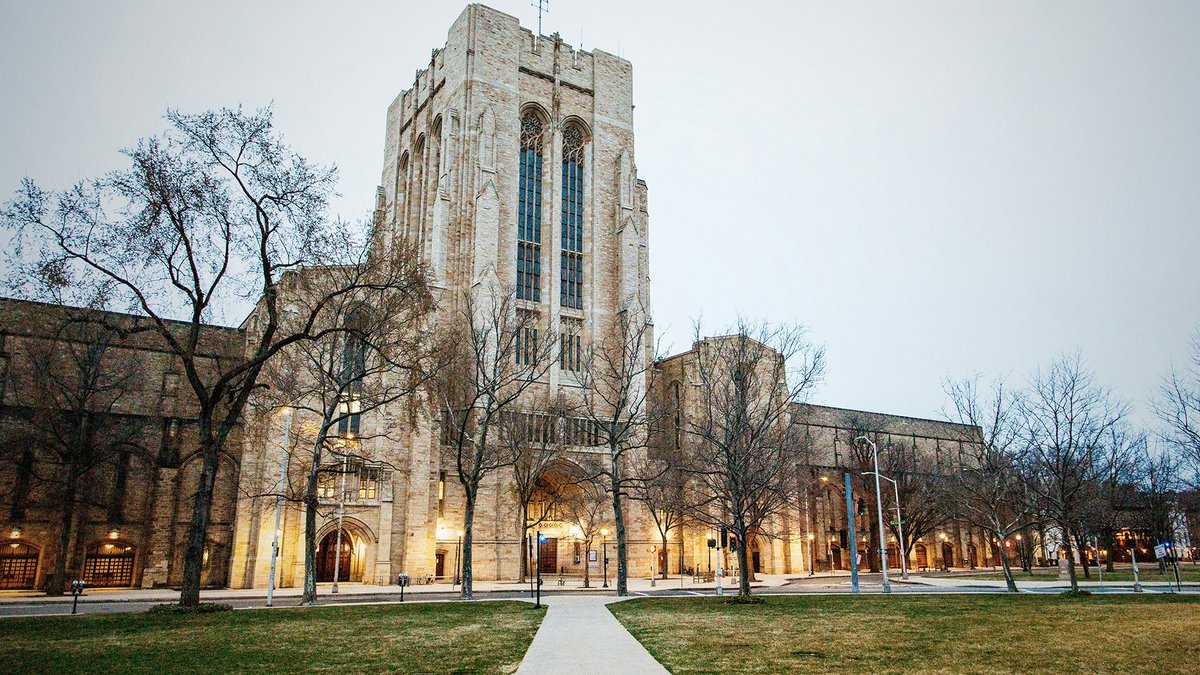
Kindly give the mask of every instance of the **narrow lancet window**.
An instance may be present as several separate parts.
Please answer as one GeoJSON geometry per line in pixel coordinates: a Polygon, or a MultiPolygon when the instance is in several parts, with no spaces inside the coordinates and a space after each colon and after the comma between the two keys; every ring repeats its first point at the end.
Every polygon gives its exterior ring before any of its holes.
{"type": "Polygon", "coordinates": [[[517,275],[517,299],[535,302],[540,302],[541,244],[541,199],[543,144],[543,123],[535,113],[529,112],[524,115],[521,121],[521,145],[519,175],[517,275]]]}
{"type": "Polygon", "coordinates": [[[562,169],[562,233],[560,304],[565,308],[583,309],[583,165],[584,135],[577,126],[569,126],[564,133],[562,169]]]}

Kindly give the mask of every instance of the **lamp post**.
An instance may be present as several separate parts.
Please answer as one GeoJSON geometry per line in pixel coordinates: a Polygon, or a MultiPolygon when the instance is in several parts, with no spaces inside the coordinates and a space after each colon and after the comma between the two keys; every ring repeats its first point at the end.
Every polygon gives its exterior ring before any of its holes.
{"type": "Polygon", "coordinates": [[[286,478],[288,450],[290,435],[290,430],[294,413],[292,408],[285,408],[287,415],[284,430],[284,442],[281,453],[281,469],[276,498],[275,528],[273,534],[269,584],[267,596],[267,607],[273,607],[273,593],[275,586],[277,561],[279,557],[279,545],[281,521],[282,493],[286,478]]]}
{"type": "Polygon", "coordinates": [[[607,549],[607,537],[609,533],[607,528],[601,528],[602,540],[602,554],[603,558],[602,562],[603,568],[603,583],[602,585],[605,589],[609,587],[607,575],[607,566],[608,562],[607,549]]]}
{"type": "Polygon", "coordinates": [[[538,573],[538,600],[533,604],[535,608],[541,609],[541,544],[542,540],[541,535],[541,529],[538,532],[538,562],[536,562],[538,573]]]}
{"type": "Polygon", "coordinates": [[[339,479],[338,510],[337,528],[335,550],[335,555],[334,578],[331,593],[335,594],[339,592],[338,583],[340,575],[340,561],[341,555],[342,533],[344,518],[345,484],[345,479],[348,468],[347,458],[343,457],[341,475],[339,479]]]}
{"type": "MultiPolygon", "coordinates": [[[[897,481],[889,477],[876,474],[878,478],[882,478],[893,484],[895,497],[898,531],[898,541],[902,572],[902,579],[908,580],[908,573],[906,557],[906,552],[900,506],[898,492],[898,485],[897,481]]],[[[874,472],[866,472],[869,474],[874,472]]]]}
{"type": "Polygon", "coordinates": [[[888,568],[884,540],[884,522],[882,512],[881,490],[879,481],[878,450],[876,444],[865,436],[859,436],[856,441],[868,443],[872,448],[875,480],[875,487],[877,499],[877,511],[879,531],[878,533],[879,545],[878,553],[881,559],[882,575],[882,591],[886,594],[891,592],[888,574],[888,568]]]}

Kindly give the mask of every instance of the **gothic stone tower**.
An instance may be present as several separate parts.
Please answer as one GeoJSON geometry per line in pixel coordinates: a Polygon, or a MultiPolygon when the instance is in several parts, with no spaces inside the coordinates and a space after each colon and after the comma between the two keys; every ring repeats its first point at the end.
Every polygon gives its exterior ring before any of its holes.
{"type": "MultiPolygon", "coordinates": [[[[637,179],[634,157],[632,66],[628,61],[598,50],[589,53],[573,49],[556,36],[536,36],[513,17],[481,5],[469,5],[452,25],[444,48],[434,50],[427,68],[417,72],[410,88],[398,95],[387,111],[384,165],[377,206],[376,247],[385,252],[401,239],[417,246],[429,268],[439,300],[439,324],[459,320],[462,298],[486,292],[513,294],[519,311],[531,313],[543,330],[582,351],[621,320],[649,321],[646,184],[637,179]]],[[[451,467],[442,467],[436,432],[426,434],[404,456],[408,485],[396,492],[407,500],[393,540],[406,542],[397,562],[407,571],[434,570],[438,556],[446,556],[462,523],[462,498],[451,467]]],[[[477,578],[511,578],[519,573],[516,507],[500,473],[484,487],[477,511],[475,566],[477,578]]],[[[579,360],[560,360],[529,395],[577,395],[581,381],[579,360]]]]}

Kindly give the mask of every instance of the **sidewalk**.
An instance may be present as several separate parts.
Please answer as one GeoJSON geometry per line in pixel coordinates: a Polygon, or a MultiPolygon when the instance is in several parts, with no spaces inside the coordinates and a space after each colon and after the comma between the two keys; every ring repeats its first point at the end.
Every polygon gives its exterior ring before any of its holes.
{"type": "MultiPolygon", "coordinates": [[[[999,579],[989,579],[964,576],[923,576],[910,573],[910,581],[940,588],[990,588],[1003,589],[1007,588],[1005,580],[999,579]]],[[[1065,580],[1050,579],[1048,580],[1016,580],[1017,588],[1023,590],[1050,589],[1064,589],[1070,587],[1070,582],[1065,580]]],[[[1097,580],[1087,581],[1080,579],[1078,583],[1081,589],[1115,588],[1132,589],[1135,584],[1131,581],[1122,581],[1118,582],[1106,581],[1102,583],[1097,580]]],[[[1153,589],[1175,588],[1173,583],[1155,581],[1141,583],[1142,587],[1153,589]]],[[[1184,589],[1197,587],[1195,583],[1183,582],[1184,589]]]]}
{"type": "Polygon", "coordinates": [[[560,595],[542,599],[548,611],[518,670],[518,675],[532,675],[569,673],[576,675],[611,673],[664,674],[668,672],[616,619],[605,605],[622,600],[614,597],[583,595],[560,595]]]}
{"type": "MultiPolygon", "coordinates": [[[[98,588],[85,590],[80,602],[173,602],[179,599],[179,590],[167,588],[149,589],[121,588],[117,589],[98,588]]],[[[694,583],[691,576],[684,576],[681,585],[680,576],[672,576],[667,579],[656,579],[653,586],[648,578],[629,578],[628,583],[630,594],[642,594],[670,589],[699,590],[715,588],[715,582],[694,583]]],[[[615,578],[609,578],[609,588],[603,588],[603,579],[592,579],[590,588],[583,588],[581,578],[567,578],[560,587],[557,576],[542,576],[542,594],[567,592],[598,595],[615,594],[615,578]]],[[[58,597],[49,597],[38,591],[0,591],[0,604],[69,603],[74,599],[68,594],[58,597]]],[[[267,588],[248,589],[210,589],[201,591],[201,602],[214,602],[262,598],[265,602],[267,588]]],[[[339,586],[339,596],[355,596],[400,595],[400,586],[341,582],[339,586]]],[[[528,592],[531,588],[530,582],[504,581],[478,581],[472,585],[476,594],[503,592],[528,592]]],[[[405,597],[436,593],[459,593],[462,587],[447,582],[405,587],[405,597]]],[[[791,575],[763,575],[752,585],[757,588],[783,585],[791,575]]],[[[300,587],[276,588],[274,595],[276,599],[297,598],[303,594],[300,587]]],[[[332,584],[322,583],[317,586],[318,596],[329,596],[332,584]]],[[[736,578],[725,578],[725,588],[736,588],[736,578]]]]}

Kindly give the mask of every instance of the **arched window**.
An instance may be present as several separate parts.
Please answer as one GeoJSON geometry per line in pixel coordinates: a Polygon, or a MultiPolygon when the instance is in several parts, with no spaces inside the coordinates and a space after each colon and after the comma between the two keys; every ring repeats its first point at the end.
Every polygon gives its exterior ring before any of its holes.
{"type": "Polygon", "coordinates": [[[136,551],[133,546],[122,541],[107,541],[94,544],[86,550],[83,579],[89,587],[124,587],[133,585],[136,551]]]}
{"type": "Polygon", "coordinates": [[[0,589],[34,589],[40,552],[37,547],[29,543],[13,541],[6,544],[0,544],[0,589]]]}
{"type": "Polygon", "coordinates": [[[561,306],[578,309],[583,307],[583,164],[584,136],[582,131],[576,124],[566,127],[563,138],[562,181],[562,216],[561,289],[560,298],[561,306]]]}
{"type": "Polygon", "coordinates": [[[519,175],[517,290],[517,299],[540,302],[541,195],[543,147],[543,122],[537,114],[531,111],[523,116],[521,122],[521,145],[519,175]]]}
{"type": "Polygon", "coordinates": [[[352,438],[358,435],[360,428],[361,393],[366,370],[366,344],[362,331],[364,327],[365,319],[360,309],[354,309],[346,319],[344,324],[345,328],[341,369],[339,375],[339,394],[341,401],[339,406],[338,435],[345,438],[352,438]]]}

